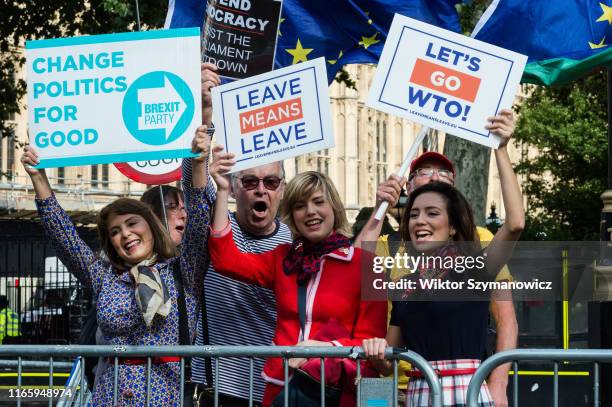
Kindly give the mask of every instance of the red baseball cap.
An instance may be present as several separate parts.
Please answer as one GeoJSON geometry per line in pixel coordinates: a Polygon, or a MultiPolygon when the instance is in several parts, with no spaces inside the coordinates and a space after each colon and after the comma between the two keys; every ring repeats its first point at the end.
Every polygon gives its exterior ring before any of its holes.
{"type": "Polygon", "coordinates": [[[453,176],[455,176],[455,170],[453,165],[451,161],[445,156],[437,152],[429,151],[424,153],[412,161],[409,174],[412,174],[416,169],[420,168],[423,163],[429,161],[433,161],[438,163],[442,165],[444,169],[446,169],[452,172],[453,176]]]}

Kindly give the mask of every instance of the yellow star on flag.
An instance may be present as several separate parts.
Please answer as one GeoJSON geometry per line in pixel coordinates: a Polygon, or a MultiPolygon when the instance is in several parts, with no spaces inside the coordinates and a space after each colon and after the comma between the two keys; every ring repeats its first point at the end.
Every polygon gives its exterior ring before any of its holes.
{"type": "Polygon", "coordinates": [[[282,34],[280,30],[280,26],[285,20],[285,18],[280,18],[279,24],[277,32],[278,36],[282,36],[282,34]]]}
{"type": "Polygon", "coordinates": [[[342,58],[343,54],[343,51],[340,51],[337,59],[333,60],[327,60],[328,63],[332,65],[336,64],[338,60],[342,58]]]}
{"type": "Polygon", "coordinates": [[[293,57],[292,65],[297,63],[300,62],[305,62],[308,60],[307,55],[314,50],[312,49],[303,48],[299,38],[298,38],[296,46],[296,48],[292,49],[286,49],[285,51],[292,55],[293,57]]]}
{"type": "Polygon", "coordinates": [[[612,24],[612,7],[605,5],[607,4],[599,3],[601,8],[602,8],[603,14],[595,21],[597,22],[608,21],[609,24],[612,24]]]}
{"type": "Polygon", "coordinates": [[[609,44],[605,44],[605,35],[598,44],[593,43],[589,41],[589,45],[591,49],[598,49],[606,47],[609,44]]]}
{"type": "Polygon", "coordinates": [[[378,35],[377,31],[375,34],[369,37],[365,37],[363,36],[362,35],[361,40],[358,44],[363,46],[366,49],[370,46],[380,42],[380,40],[377,40],[376,37],[378,35]]]}

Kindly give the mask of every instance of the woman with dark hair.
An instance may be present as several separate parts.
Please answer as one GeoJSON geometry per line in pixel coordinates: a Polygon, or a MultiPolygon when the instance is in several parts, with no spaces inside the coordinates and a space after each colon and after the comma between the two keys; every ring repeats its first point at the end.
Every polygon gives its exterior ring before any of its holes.
{"type": "MultiPolygon", "coordinates": [[[[464,281],[469,278],[492,279],[508,260],[524,227],[524,212],[521,192],[507,152],[506,147],[514,128],[513,124],[496,128],[496,133],[501,136],[502,142],[495,152],[506,216],[505,222],[485,249],[481,249],[471,208],[463,195],[448,183],[438,182],[428,183],[412,191],[401,225],[401,235],[406,251],[412,254],[423,254],[431,259],[444,259],[444,266],[441,262],[419,266],[408,278],[417,282],[415,289],[404,292],[403,301],[394,301],[386,338],[371,338],[363,341],[362,345],[366,355],[373,360],[380,373],[389,374],[392,369],[391,363],[383,359],[386,346],[406,347],[427,359],[440,377],[443,389],[442,406],[465,406],[467,386],[485,352],[486,336],[489,312],[489,301],[456,301],[446,293],[421,288],[422,280],[464,281]],[[470,267],[460,266],[467,256],[475,259],[470,267]],[[445,298],[435,298],[441,294],[447,294],[445,298]],[[446,263],[447,259],[456,260],[446,263]]],[[[428,406],[430,394],[426,383],[419,371],[408,371],[407,406],[428,406]]],[[[485,382],[480,391],[479,406],[494,406],[493,400],[485,382]]]]}
{"type": "MultiPolygon", "coordinates": [[[[60,259],[95,296],[98,326],[105,342],[112,345],[179,345],[179,313],[177,305],[178,291],[176,281],[181,280],[185,297],[188,335],[193,338],[202,289],[210,205],[205,199],[204,190],[207,180],[207,173],[204,161],[209,151],[210,140],[204,127],[199,127],[193,142],[193,151],[201,154],[193,160],[193,198],[189,203],[187,224],[180,257],[177,257],[175,245],[159,220],[147,204],[133,199],[121,198],[103,208],[98,216],[98,233],[105,256],[96,256],[78,235],[71,220],[56,200],[44,170],[34,168],[39,162],[37,154],[31,146],[26,146],[21,160],[33,183],[39,215],[47,236],[51,241],[60,259]]],[[[172,357],[152,358],[150,377],[150,403],[156,406],[173,406],[179,403],[180,359],[172,357]]],[[[146,405],[147,377],[147,358],[119,358],[118,385],[117,391],[118,405],[146,405]]],[[[96,406],[115,406],[113,398],[114,377],[113,358],[96,379],[92,402],[96,406]]]]}
{"type": "Polygon", "coordinates": [[[172,239],[176,245],[180,245],[185,230],[186,218],[187,213],[185,208],[183,191],[173,186],[167,185],[160,185],[149,189],[143,194],[140,200],[150,205],[155,214],[167,228],[172,239]]]}

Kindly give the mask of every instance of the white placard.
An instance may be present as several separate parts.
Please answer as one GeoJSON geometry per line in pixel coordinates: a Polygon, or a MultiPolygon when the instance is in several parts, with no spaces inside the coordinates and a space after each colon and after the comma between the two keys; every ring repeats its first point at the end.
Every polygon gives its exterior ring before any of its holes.
{"type": "Polygon", "coordinates": [[[170,159],[192,156],[190,149],[195,130],[201,122],[200,59],[200,28],[181,29],[137,32],[32,41],[26,43],[29,125],[30,141],[42,159],[39,168],[148,160],[170,159]]]}
{"type": "Polygon", "coordinates": [[[213,123],[215,123],[218,142],[225,146],[226,150],[235,154],[236,164],[231,171],[238,171],[278,161],[334,146],[334,140],[325,63],[324,57],[216,87],[212,88],[213,106],[213,123]]]}
{"type": "Polygon", "coordinates": [[[511,108],[527,60],[526,56],[406,17],[396,14],[386,41],[366,103],[369,106],[493,148],[499,146],[499,138],[484,128],[487,118],[494,115],[502,108],[511,108]]]}

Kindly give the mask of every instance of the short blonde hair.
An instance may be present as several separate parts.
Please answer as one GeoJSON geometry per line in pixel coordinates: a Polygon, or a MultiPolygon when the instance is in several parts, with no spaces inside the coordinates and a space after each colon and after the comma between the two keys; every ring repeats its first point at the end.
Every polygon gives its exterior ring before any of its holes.
{"type": "Polygon", "coordinates": [[[306,201],[314,192],[321,191],[332,207],[334,216],[334,223],[333,227],[336,232],[350,238],[351,236],[349,224],[344,206],[336,189],[330,178],[324,174],[314,171],[308,171],[297,175],[287,184],[282,201],[281,200],[280,212],[282,219],[290,228],[294,236],[299,236],[297,229],[292,216],[293,209],[296,203],[306,201]]]}

